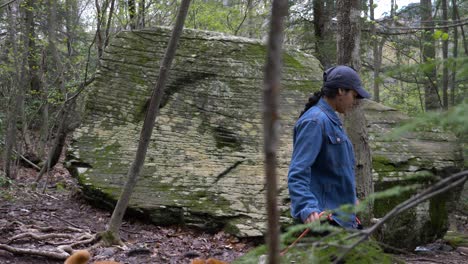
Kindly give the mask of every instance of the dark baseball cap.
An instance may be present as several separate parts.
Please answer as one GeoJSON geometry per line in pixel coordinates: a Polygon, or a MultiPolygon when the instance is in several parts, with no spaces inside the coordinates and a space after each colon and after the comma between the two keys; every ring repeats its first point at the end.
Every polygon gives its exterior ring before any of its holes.
{"type": "Polygon", "coordinates": [[[358,74],[353,68],[343,65],[339,65],[326,70],[323,75],[324,87],[335,89],[341,88],[346,89],[351,89],[355,90],[358,94],[360,98],[370,98],[370,95],[362,86],[361,80],[358,74]]]}

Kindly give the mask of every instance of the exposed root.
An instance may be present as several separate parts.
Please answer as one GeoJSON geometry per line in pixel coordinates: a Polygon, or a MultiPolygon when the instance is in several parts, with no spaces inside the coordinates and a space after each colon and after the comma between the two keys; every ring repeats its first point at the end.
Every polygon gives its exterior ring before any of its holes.
{"type": "Polygon", "coordinates": [[[67,226],[57,228],[48,226],[32,225],[26,225],[18,221],[15,221],[10,224],[10,227],[15,226],[15,229],[23,232],[12,237],[5,242],[5,244],[0,243],[0,249],[19,255],[31,255],[40,256],[52,259],[64,260],[74,252],[74,247],[87,246],[90,248],[95,248],[100,246],[101,244],[96,242],[100,241],[100,236],[89,232],[84,232],[81,228],[67,226]],[[37,241],[41,241],[45,244],[57,246],[54,248],[24,248],[13,246],[14,243],[18,244],[21,239],[31,243],[31,238],[37,241]],[[57,231],[62,231],[59,233],[53,233],[57,231]],[[70,233],[64,233],[68,231],[70,233]]]}
{"type": "Polygon", "coordinates": [[[0,244],[0,249],[1,249],[5,250],[14,254],[28,255],[32,255],[41,256],[49,258],[61,260],[65,260],[70,254],[59,248],[58,247],[56,252],[40,250],[38,249],[30,249],[13,247],[5,244],[0,244]]]}
{"type": "Polygon", "coordinates": [[[74,235],[70,234],[59,233],[45,234],[40,234],[28,233],[24,233],[15,236],[8,240],[7,244],[11,244],[13,241],[25,238],[33,238],[37,240],[44,240],[58,238],[66,238],[71,239],[75,237],[74,235]]]}

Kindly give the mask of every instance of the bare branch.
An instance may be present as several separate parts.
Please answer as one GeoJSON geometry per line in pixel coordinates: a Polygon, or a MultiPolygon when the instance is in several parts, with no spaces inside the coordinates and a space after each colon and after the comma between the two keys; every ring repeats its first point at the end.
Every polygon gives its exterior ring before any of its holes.
{"type": "Polygon", "coordinates": [[[0,8],[2,8],[16,1],[17,0],[12,0],[8,2],[1,5],[0,4],[0,8]]]}
{"type": "Polygon", "coordinates": [[[468,178],[468,170],[465,170],[442,180],[420,193],[413,197],[401,203],[388,213],[379,221],[374,225],[360,232],[357,232],[347,237],[346,240],[349,240],[354,238],[359,237],[358,240],[353,243],[350,248],[346,249],[334,262],[336,264],[340,262],[344,257],[348,253],[355,247],[367,239],[374,232],[386,222],[390,219],[415,206],[420,203],[425,201],[435,196],[464,183],[468,178]]]}
{"type": "MultiPolygon", "coordinates": [[[[36,169],[39,170],[40,170],[42,169],[31,161],[26,158],[26,157],[19,153],[15,150],[13,149],[12,151],[21,158],[36,169]]],[[[5,145],[4,141],[0,140],[0,143],[3,145],[5,145]]]]}

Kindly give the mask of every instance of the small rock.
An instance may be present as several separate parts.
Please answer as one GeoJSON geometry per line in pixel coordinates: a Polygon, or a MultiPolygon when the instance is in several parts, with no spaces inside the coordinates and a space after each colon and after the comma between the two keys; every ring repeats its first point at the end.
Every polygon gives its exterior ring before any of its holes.
{"type": "Polygon", "coordinates": [[[468,247],[459,247],[455,250],[458,252],[465,255],[468,255],[468,247]]]}
{"type": "Polygon", "coordinates": [[[108,258],[108,257],[112,256],[116,253],[116,249],[114,248],[104,248],[103,250],[99,252],[99,254],[100,256],[108,258]]]}
{"type": "Polygon", "coordinates": [[[194,251],[190,251],[184,254],[185,259],[186,258],[191,258],[189,259],[200,257],[200,253],[194,251]]]}
{"type": "Polygon", "coordinates": [[[131,257],[132,256],[143,254],[149,254],[147,255],[151,254],[151,250],[147,249],[149,248],[141,247],[137,247],[139,248],[133,248],[128,251],[130,252],[127,252],[127,256],[131,257]]]}

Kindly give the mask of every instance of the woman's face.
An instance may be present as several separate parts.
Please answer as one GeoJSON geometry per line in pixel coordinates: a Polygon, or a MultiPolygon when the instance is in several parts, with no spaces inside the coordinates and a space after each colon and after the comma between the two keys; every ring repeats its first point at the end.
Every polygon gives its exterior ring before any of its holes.
{"type": "Polygon", "coordinates": [[[354,109],[353,108],[357,106],[360,100],[358,98],[358,93],[354,90],[348,90],[342,89],[340,88],[338,94],[336,98],[337,99],[336,110],[340,113],[344,114],[349,112],[354,109]]]}

